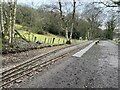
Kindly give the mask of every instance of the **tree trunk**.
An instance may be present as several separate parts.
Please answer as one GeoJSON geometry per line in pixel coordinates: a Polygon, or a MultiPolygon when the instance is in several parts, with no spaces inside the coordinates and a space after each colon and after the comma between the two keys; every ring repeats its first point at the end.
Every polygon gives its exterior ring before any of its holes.
{"type": "Polygon", "coordinates": [[[2,2],[3,4],[2,0],[0,2],[0,6],[1,18],[1,30],[4,35],[4,25],[3,12],[3,7],[2,2]]]}
{"type": "Polygon", "coordinates": [[[11,34],[13,34],[11,36],[12,42],[13,44],[13,42],[15,31],[14,32],[15,26],[16,14],[16,10],[17,0],[14,0],[13,9],[12,22],[11,34]]]}
{"type": "Polygon", "coordinates": [[[91,27],[90,26],[89,36],[89,40],[93,39],[92,38],[92,34],[93,26],[93,18],[90,24],[92,25],[90,25],[91,27]]]}
{"type": "Polygon", "coordinates": [[[87,37],[88,40],[90,40],[90,30],[88,30],[87,37]]]}
{"type": "Polygon", "coordinates": [[[68,42],[68,28],[66,27],[65,32],[66,34],[65,35],[68,42]]]}
{"type": "Polygon", "coordinates": [[[75,15],[76,6],[76,2],[77,1],[73,0],[73,7],[72,20],[72,25],[70,35],[69,41],[71,42],[72,38],[73,31],[74,27],[74,23],[75,15]]]}
{"type": "MultiPolygon", "coordinates": [[[[6,5],[6,3],[5,0],[3,0],[3,20],[4,20],[4,36],[9,36],[9,11],[7,9],[9,5],[8,4],[6,5]],[[6,8],[7,7],[7,8],[6,8]]],[[[8,43],[9,43],[9,40],[8,40],[8,43]]],[[[9,38],[8,39],[9,39],[9,38]]]]}
{"type": "Polygon", "coordinates": [[[71,31],[70,35],[70,39],[71,41],[72,37],[74,27],[74,23],[72,23],[71,31]]]}
{"type": "Polygon", "coordinates": [[[13,4],[12,1],[13,0],[8,0],[9,14],[9,19],[8,17],[9,21],[8,19],[9,23],[8,22],[9,29],[8,27],[9,35],[9,44],[12,45],[13,44],[14,34],[14,29],[16,17],[16,8],[17,0],[14,0],[13,4]]]}
{"type": "Polygon", "coordinates": [[[9,34],[9,44],[12,44],[12,2],[8,0],[9,12],[9,24],[8,22],[9,28],[8,27],[9,34]]]}

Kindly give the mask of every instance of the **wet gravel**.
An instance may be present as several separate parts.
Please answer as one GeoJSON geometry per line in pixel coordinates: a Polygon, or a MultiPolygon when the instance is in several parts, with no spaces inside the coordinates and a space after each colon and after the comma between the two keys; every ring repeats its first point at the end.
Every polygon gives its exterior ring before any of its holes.
{"type": "Polygon", "coordinates": [[[25,82],[25,83],[20,85],[19,88],[118,88],[118,46],[106,41],[101,41],[98,45],[94,45],[89,51],[80,58],[74,57],[70,57],[66,60],[61,63],[62,64],[57,65],[53,68],[50,70],[49,70],[41,75],[38,74],[37,77],[36,77],[29,82],[25,82]]]}

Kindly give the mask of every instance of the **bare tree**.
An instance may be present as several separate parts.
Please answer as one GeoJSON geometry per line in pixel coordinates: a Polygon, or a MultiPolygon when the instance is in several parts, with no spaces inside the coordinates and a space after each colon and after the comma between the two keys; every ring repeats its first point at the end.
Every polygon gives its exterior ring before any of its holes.
{"type": "MultiPolygon", "coordinates": [[[[72,37],[74,26],[74,22],[76,9],[76,2],[77,1],[73,0],[72,5],[72,10],[73,8],[72,13],[72,15],[70,19],[69,20],[65,19],[65,15],[64,17],[63,13],[61,0],[59,0],[59,9],[62,22],[64,22],[66,24],[65,28],[62,29],[64,29],[66,34],[65,33],[68,44],[69,43],[71,43],[72,37]],[[69,38],[68,31],[69,33],[68,27],[70,27],[70,25],[67,23],[71,22],[70,37],[69,38]]],[[[67,14],[70,14],[71,11],[66,8],[67,14]]],[[[66,2],[65,5],[67,6],[66,2]]],[[[61,24],[61,26],[62,26],[62,25],[61,24]]]]}
{"type": "MultiPolygon", "coordinates": [[[[15,30],[15,26],[16,16],[16,12],[17,0],[14,0],[13,5],[13,9],[12,22],[12,40],[13,40],[15,31],[13,30],[15,30]]],[[[14,41],[12,41],[12,42],[13,42],[14,41]]]]}
{"type": "Polygon", "coordinates": [[[103,9],[99,8],[100,7],[95,7],[94,4],[90,4],[86,7],[85,11],[84,11],[82,16],[84,17],[82,18],[85,18],[89,24],[90,26],[89,30],[88,31],[87,36],[88,40],[93,38],[93,35],[95,31],[94,31],[97,26],[98,28],[100,24],[100,20],[99,22],[101,16],[100,16],[102,12],[103,9]]]}
{"type": "MultiPolygon", "coordinates": [[[[113,0],[108,0],[110,1],[102,2],[101,1],[95,2],[92,3],[96,4],[101,4],[107,7],[118,7],[117,4],[117,3],[111,1],[113,0]]],[[[120,4],[120,1],[119,2],[120,4]]]]}
{"type": "MultiPolygon", "coordinates": [[[[118,13],[118,14],[117,18],[118,17],[117,21],[118,19],[117,24],[118,22],[118,28],[119,28],[120,24],[119,22],[120,20],[119,21],[120,13],[120,0],[110,0],[105,2],[97,1],[99,2],[94,2],[92,3],[97,4],[101,5],[101,4],[105,6],[105,8],[109,8],[113,10],[114,12],[115,10],[114,17],[116,12],[118,13]],[[117,8],[119,9],[116,9],[117,8]]],[[[119,33],[120,31],[118,31],[118,35],[119,33]]],[[[119,34],[118,36],[120,36],[119,34]]],[[[119,29],[118,29],[118,30],[119,30],[119,29]]]]}
{"type": "Polygon", "coordinates": [[[117,25],[116,21],[117,19],[113,14],[110,19],[106,22],[106,38],[107,38],[112,40],[114,35],[115,29],[117,25]]]}
{"type": "Polygon", "coordinates": [[[66,23],[67,21],[66,22],[62,11],[62,5],[61,0],[59,0],[59,5],[60,17],[62,21],[61,26],[63,30],[65,30],[66,35],[65,33],[65,35],[68,42],[68,27],[66,25],[65,29],[62,24],[62,23],[66,23]]]}
{"type": "Polygon", "coordinates": [[[8,29],[9,33],[9,44],[12,44],[13,40],[12,33],[12,1],[10,0],[8,0],[9,13],[9,21],[8,19],[9,23],[8,29]]]}
{"type": "Polygon", "coordinates": [[[70,37],[70,41],[71,41],[73,32],[74,25],[74,21],[76,8],[76,2],[77,1],[73,0],[73,6],[72,19],[72,24],[70,37]]]}
{"type": "Polygon", "coordinates": [[[11,46],[13,44],[14,34],[14,29],[16,17],[16,10],[17,0],[11,1],[13,0],[8,0],[6,3],[5,0],[4,0],[2,1],[1,2],[1,8],[0,6],[1,10],[1,26],[2,32],[4,35],[8,35],[9,39],[8,37],[8,42],[11,46]]]}

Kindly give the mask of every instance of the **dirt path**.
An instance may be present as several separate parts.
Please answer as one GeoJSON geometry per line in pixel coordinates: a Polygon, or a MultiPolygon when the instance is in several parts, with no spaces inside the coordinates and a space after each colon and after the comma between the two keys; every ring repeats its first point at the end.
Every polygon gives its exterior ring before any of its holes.
{"type": "Polygon", "coordinates": [[[118,88],[118,46],[115,45],[106,41],[101,41],[98,45],[94,45],[89,51],[80,58],[74,57],[70,57],[68,58],[70,59],[66,60],[59,65],[56,66],[50,70],[44,73],[41,77],[41,74],[34,78],[30,81],[20,85],[20,88],[118,88]]]}

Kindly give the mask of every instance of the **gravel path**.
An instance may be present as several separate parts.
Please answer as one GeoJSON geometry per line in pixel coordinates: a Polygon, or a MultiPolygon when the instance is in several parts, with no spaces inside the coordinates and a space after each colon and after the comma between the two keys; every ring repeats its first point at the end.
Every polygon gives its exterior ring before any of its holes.
{"type": "Polygon", "coordinates": [[[106,41],[101,41],[98,45],[94,45],[89,51],[80,58],[75,57],[71,57],[60,64],[55,66],[55,67],[50,70],[49,70],[41,75],[38,74],[37,77],[36,77],[30,81],[20,85],[20,88],[118,88],[118,46],[106,41]]]}

